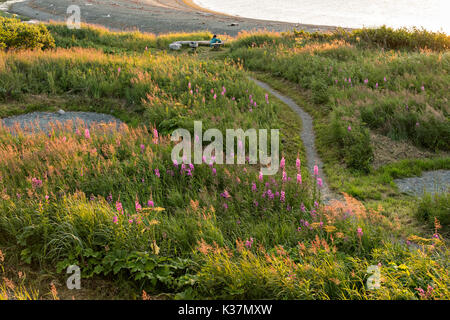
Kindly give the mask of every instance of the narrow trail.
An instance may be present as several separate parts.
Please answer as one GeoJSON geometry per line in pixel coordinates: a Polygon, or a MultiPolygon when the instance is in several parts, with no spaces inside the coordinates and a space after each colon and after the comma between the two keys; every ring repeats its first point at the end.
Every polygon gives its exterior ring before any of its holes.
{"type": "Polygon", "coordinates": [[[319,175],[323,181],[323,185],[321,189],[321,193],[323,202],[327,203],[331,200],[336,199],[336,196],[330,190],[323,173],[323,163],[318,154],[315,145],[315,136],[313,128],[313,121],[312,117],[299,106],[290,98],[283,95],[269,86],[270,85],[250,77],[250,79],[262,88],[280,100],[287,105],[297,114],[298,114],[302,121],[301,139],[305,148],[307,160],[307,166],[311,175],[313,175],[314,165],[317,165],[319,169],[319,175]]]}

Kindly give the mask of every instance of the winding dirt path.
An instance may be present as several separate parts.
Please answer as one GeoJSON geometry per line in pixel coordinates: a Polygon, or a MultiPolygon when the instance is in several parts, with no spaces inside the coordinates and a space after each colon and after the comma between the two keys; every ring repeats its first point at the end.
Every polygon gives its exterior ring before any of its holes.
{"type": "Polygon", "coordinates": [[[307,159],[307,166],[312,176],[313,175],[314,165],[317,165],[319,169],[319,175],[323,181],[323,186],[321,190],[322,200],[326,203],[333,199],[337,199],[330,189],[323,174],[323,163],[318,154],[315,145],[315,136],[313,128],[313,121],[312,117],[299,106],[290,98],[283,95],[269,86],[268,84],[250,77],[250,79],[262,88],[280,100],[287,105],[301,118],[302,122],[301,138],[305,148],[307,159]]]}

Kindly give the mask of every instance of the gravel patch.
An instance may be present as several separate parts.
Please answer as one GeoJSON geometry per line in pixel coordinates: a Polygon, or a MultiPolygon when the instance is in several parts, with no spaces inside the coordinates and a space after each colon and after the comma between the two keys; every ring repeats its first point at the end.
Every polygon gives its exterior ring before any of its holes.
{"type": "Polygon", "coordinates": [[[40,130],[48,132],[52,125],[59,123],[63,124],[67,124],[68,121],[72,121],[73,127],[78,124],[82,124],[90,128],[93,124],[104,123],[114,123],[118,126],[123,122],[110,115],[91,112],[65,112],[61,110],[55,113],[49,112],[35,112],[11,117],[5,118],[1,120],[2,124],[7,127],[12,128],[19,126],[25,131],[29,132],[40,131],[40,130]]]}
{"type": "Polygon", "coordinates": [[[419,177],[414,177],[394,180],[398,187],[401,192],[409,194],[416,196],[423,196],[424,192],[432,194],[441,193],[448,193],[450,190],[450,170],[438,170],[436,171],[431,171],[425,172],[419,177]]]}
{"type": "MultiPolygon", "coordinates": [[[[269,86],[269,85],[256,79],[250,78],[253,81],[259,86],[267,91],[287,105],[296,113],[298,114],[302,121],[302,125],[301,138],[306,151],[307,161],[307,166],[312,176],[313,175],[314,169],[314,165],[317,165],[319,169],[319,173],[323,173],[323,163],[318,154],[315,145],[315,137],[313,127],[313,120],[311,116],[299,106],[290,98],[283,95],[269,86]]],[[[322,199],[326,204],[331,200],[336,198],[329,188],[325,178],[321,175],[323,186],[321,190],[322,199]]]]}

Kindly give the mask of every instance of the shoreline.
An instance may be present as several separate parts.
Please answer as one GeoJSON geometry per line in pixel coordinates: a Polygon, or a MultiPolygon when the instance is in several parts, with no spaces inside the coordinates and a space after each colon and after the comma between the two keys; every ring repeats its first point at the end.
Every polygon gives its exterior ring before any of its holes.
{"type": "Polygon", "coordinates": [[[126,31],[135,30],[157,34],[176,32],[210,31],[217,34],[235,36],[242,31],[265,30],[279,32],[289,31],[295,29],[301,29],[311,32],[320,31],[324,32],[337,29],[333,26],[312,25],[266,20],[262,20],[233,16],[209,10],[196,5],[192,0],[115,0],[113,4],[108,0],[92,0],[88,2],[81,0],[25,0],[24,2],[14,3],[8,11],[31,19],[45,22],[52,21],[65,21],[67,8],[71,5],[79,5],[81,9],[81,19],[84,23],[101,25],[110,29],[126,31]]]}

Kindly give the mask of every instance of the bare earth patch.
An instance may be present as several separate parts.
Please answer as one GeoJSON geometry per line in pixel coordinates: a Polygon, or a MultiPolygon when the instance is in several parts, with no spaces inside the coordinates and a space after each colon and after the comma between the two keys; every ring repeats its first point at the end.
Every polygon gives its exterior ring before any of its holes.
{"type": "Polygon", "coordinates": [[[401,160],[406,159],[411,159],[430,158],[435,157],[440,155],[440,154],[422,150],[407,142],[403,141],[395,141],[385,136],[371,132],[371,141],[374,153],[374,159],[373,166],[375,169],[381,166],[401,160]]]}

